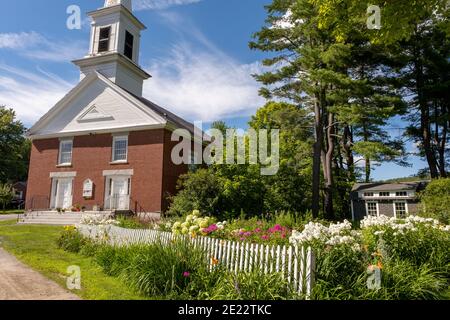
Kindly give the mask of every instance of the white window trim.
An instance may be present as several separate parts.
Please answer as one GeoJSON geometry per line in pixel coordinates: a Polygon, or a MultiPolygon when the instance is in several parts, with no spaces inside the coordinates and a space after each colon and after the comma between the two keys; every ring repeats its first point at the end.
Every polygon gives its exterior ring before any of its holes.
{"type": "Polygon", "coordinates": [[[397,218],[396,202],[397,203],[404,203],[405,205],[405,212],[407,217],[409,215],[408,202],[405,200],[401,201],[403,200],[396,200],[398,201],[394,201],[393,204],[394,217],[397,218]]]}
{"type": "Polygon", "coordinates": [[[62,139],[60,140],[58,158],[58,166],[71,166],[73,161],[73,138],[68,138],[70,139],[62,139]],[[71,159],[70,163],[63,163],[61,162],[62,154],[62,146],[64,143],[68,143],[69,141],[71,144],[71,159]]]}
{"type": "Polygon", "coordinates": [[[377,217],[381,216],[380,215],[379,208],[379,203],[376,201],[365,201],[366,213],[367,216],[370,216],[368,206],[369,203],[375,203],[376,205],[377,217]]]}
{"type": "Polygon", "coordinates": [[[127,135],[114,135],[113,137],[112,148],[111,163],[113,164],[128,163],[128,152],[129,140],[129,136],[127,135]],[[117,140],[126,140],[126,159],[124,160],[114,160],[115,153],[116,143],[117,140]]]}

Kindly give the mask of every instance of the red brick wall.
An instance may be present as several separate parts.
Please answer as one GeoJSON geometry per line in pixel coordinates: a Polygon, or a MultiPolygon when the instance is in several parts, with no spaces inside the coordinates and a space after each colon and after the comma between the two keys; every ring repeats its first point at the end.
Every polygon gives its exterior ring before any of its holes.
{"type": "MultiPolygon", "coordinates": [[[[163,178],[163,161],[165,130],[158,130],[129,132],[128,164],[111,165],[112,139],[112,134],[103,134],[88,136],[79,136],[74,138],[72,167],[57,168],[59,145],[59,139],[33,140],[30,164],[27,195],[27,208],[31,209],[32,198],[50,197],[51,189],[51,183],[50,172],[59,172],[76,171],[77,175],[74,180],[73,199],[73,204],[79,204],[90,209],[96,204],[104,205],[105,179],[102,174],[104,170],[134,169],[134,174],[131,179],[131,197],[141,205],[145,210],[153,212],[162,210],[163,178]],[[94,192],[93,199],[87,201],[82,197],[83,183],[86,179],[91,179],[94,183],[94,192]]],[[[133,202],[129,206],[134,207],[133,202]]]]}
{"type": "Polygon", "coordinates": [[[164,169],[163,184],[162,203],[163,211],[167,210],[170,203],[169,196],[172,196],[176,194],[177,190],[176,188],[179,176],[188,172],[188,165],[183,164],[179,165],[175,165],[171,159],[171,155],[173,147],[177,145],[179,141],[172,142],[171,140],[172,132],[166,130],[164,139],[165,143],[164,152],[164,169]]]}

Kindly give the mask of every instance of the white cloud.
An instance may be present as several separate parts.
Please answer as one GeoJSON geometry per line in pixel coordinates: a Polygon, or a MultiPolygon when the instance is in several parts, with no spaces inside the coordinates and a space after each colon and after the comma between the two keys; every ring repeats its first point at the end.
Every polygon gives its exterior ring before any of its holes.
{"type": "Polygon", "coordinates": [[[193,121],[210,121],[228,118],[249,116],[265,103],[265,100],[258,95],[260,85],[251,75],[261,72],[263,68],[258,62],[248,63],[242,63],[227,54],[213,43],[196,27],[192,21],[174,13],[166,12],[159,14],[180,38],[163,59],[151,61],[146,69],[153,77],[144,84],[144,96],[179,115],[193,121]]]}
{"type": "Polygon", "coordinates": [[[260,67],[258,63],[242,64],[223,54],[216,54],[212,52],[195,50],[188,44],[174,46],[169,55],[162,60],[153,62],[147,70],[154,76],[147,81],[144,88],[144,96],[153,101],[190,120],[212,121],[226,118],[246,116],[251,115],[256,109],[264,104],[264,100],[258,96],[259,86],[251,75],[260,71],[260,67]]]}
{"type": "Polygon", "coordinates": [[[32,32],[10,33],[0,33],[0,49],[8,49],[17,51],[17,53],[28,58],[42,60],[57,62],[67,62],[77,58],[83,57],[88,52],[87,42],[83,41],[53,41],[46,38],[42,35],[33,31],[32,32]]]}
{"type": "Polygon", "coordinates": [[[34,31],[29,33],[25,32],[19,33],[0,33],[0,49],[22,49],[27,47],[32,46],[42,41],[42,36],[34,31]]]}
{"type": "Polygon", "coordinates": [[[138,11],[141,10],[160,10],[175,6],[186,5],[200,2],[203,0],[136,0],[132,8],[138,11]]]}
{"type": "Polygon", "coordinates": [[[39,69],[34,73],[20,69],[14,68],[6,65],[0,64],[0,105],[4,105],[15,110],[18,118],[26,124],[31,125],[43,115],[61,99],[64,95],[68,93],[75,84],[65,81],[57,76],[39,69]]]}

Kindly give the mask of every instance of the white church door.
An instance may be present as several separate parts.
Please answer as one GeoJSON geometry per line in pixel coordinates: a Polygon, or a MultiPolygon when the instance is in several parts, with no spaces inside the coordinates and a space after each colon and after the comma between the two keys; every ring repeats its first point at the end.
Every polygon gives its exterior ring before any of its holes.
{"type": "Polygon", "coordinates": [[[130,178],[126,177],[111,177],[110,180],[110,192],[106,193],[109,199],[106,200],[106,204],[110,207],[105,209],[118,210],[129,210],[130,206],[130,178]]]}
{"type": "Polygon", "coordinates": [[[56,187],[55,204],[55,208],[70,209],[72,206],[72,196],[73,198],[72,189],[72,179],[58,179],[56,182],[56,187]]]}

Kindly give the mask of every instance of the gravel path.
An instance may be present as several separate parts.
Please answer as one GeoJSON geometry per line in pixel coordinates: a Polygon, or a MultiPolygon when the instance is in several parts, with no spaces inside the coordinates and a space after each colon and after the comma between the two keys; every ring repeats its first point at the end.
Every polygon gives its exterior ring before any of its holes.
{"type": "Polygon", "coordinates": [[[39,273],[33,270],[19,261],[13,256],[5,251],[4,249],[0,248],[0,300],[80,300],[80,298],[64,289],[54,282],[46,278],[39,273]]]}

